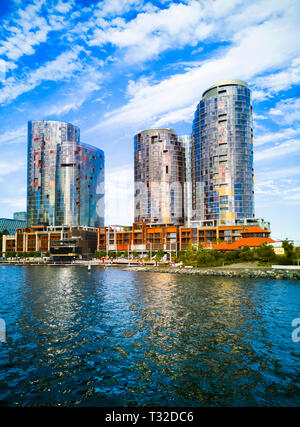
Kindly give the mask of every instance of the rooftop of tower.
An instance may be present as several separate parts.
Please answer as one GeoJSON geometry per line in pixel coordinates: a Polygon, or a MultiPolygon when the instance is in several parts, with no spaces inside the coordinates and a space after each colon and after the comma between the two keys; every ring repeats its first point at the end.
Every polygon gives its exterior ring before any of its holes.
{"type": "Polygon", "coordinates": [[[204,91],[202,95],[202,99],[205,99],[216,94],[217,90],[217,88],[227,86],[242,86],[248,88],[248,84],[245,82],[241,80],[235,79],[223,79],[225,80],[220,80],[215,84],[210,87],[205,91],[204,91]]]}
{"type": "Polygon", "coordinates": [[[144,130],[138,133],[141,134],[158,133],[164,133],[164,132],[176,134],[175,131],[171,128],[152,128],[154,129],[150,129],[144,130]]]}

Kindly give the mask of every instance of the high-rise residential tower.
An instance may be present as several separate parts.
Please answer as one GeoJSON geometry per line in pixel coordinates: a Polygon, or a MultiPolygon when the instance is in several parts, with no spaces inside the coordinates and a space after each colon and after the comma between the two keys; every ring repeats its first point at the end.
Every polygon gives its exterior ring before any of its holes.
{"type": "Polygon", "coordinates": [[[192,162],[191,164],[192,159],[191,155],[192,145],[192,139],[191,135],[180,135],[179,139],[183,146],[185,151],[185,174],[184,197],[184,221],[186,226],[191,226],[192,214],[192,162]]]}
{"type": "Polygon", "coordinates": [[[247,84],[239,80],[222,80],[204,92],[196,110],[193,125],[192,159],[193,191],[193,219],[197,221],[210,220],[218,220],[222,223],[232,223],[238,219],[254,217],[253,166],[253,140],[251,95],[247,84]]]}
{"type": "Polygon", "coordinates": [[[137,134],[134,139],[134,166],[135,196],[134,200],[135,206],[135,221],[144,221],[148,223],[156,223],[183,224],[184,220],[184,191],[185,167],[184,148],[175,133],[172,129],[152,129],[145,130],[137,134]]]}
{"type": "Polygon", "coordinates": [[[81,225],[95,227],[104,224],[104,154],[102,150],[80,142],[80,133],[79,128],[67,123],[56,121],[29,121],[28,126],[28,171],[27,194],[27,216],[28,226],[37,225],[51,225],[55,226],[64,225],[74,226],[81,225]]]}

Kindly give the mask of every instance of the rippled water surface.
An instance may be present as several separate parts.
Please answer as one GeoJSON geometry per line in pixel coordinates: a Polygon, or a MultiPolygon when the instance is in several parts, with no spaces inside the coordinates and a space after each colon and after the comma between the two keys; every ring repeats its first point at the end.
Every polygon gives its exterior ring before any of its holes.
{"type": "Polygon", "coordinates": [[[294,318],[300,318],[300,281],[291,281],[225,278],[207,278],[155,273],[142,273],[93,267],[91,271],[81,267],[36,266],[28,267],[0,266],[0,317],[6,321],[7,342],[0,344],[0,405],[23,406],[57,405],[66,406],[121,406],[132,405],[201,406],[216,405],[229,406],[300,405],[300,343],[294,343],[291,337],[293,329],[291,323],[294,318]]]}

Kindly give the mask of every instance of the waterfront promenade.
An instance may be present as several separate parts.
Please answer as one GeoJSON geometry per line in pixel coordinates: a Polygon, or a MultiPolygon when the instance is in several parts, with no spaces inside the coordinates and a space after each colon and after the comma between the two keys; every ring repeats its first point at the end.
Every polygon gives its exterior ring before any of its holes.
{"type": "Polygon", "coordinates": [[[254,262],[232,264],[216,267],[204,267],[200,268],[185,266],[186,267],[176,264],[160,263],[157,265],[152,261],[143,264],[135,260],[128,260],[108,261],[104,262],[96,259],[89,261],[84,260],[71,262],[60,262],[46,261],[42,259],[32,260],[13,260],[1,261],[0,265],[29,266],[61,266],[89,268],[118,268],[130,271],[157,273],[164,273],[185,275],[202,276],[240,277],[243,278],[257,278],[295,280],[300,280],[300,268],[297,266],[262,266],[254,262]]]}

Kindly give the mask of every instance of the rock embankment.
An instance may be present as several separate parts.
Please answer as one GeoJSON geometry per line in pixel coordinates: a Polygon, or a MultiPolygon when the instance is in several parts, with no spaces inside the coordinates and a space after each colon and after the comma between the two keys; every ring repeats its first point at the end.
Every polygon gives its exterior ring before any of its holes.
{"type": "Polygon", "coordinates": [[[217,276],[230,277],[253,278],[271,279],[294,280],[300,280],[300,270],[274,270],[271,268],[261,267],[263,268],[258,267],[255,270],[253,267],[248,269],[240,269],[236,268],[232,269],[228,269],[228,267],[223,269],[219,267],[215,268],[187,268],[165,267],[134,266],[125,268],[123,270],[132,271],[159,273],[181,274],[193,276],[217,276]]]}

